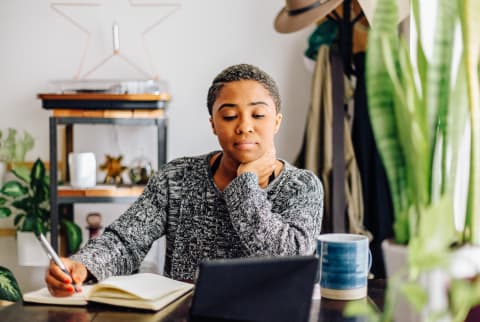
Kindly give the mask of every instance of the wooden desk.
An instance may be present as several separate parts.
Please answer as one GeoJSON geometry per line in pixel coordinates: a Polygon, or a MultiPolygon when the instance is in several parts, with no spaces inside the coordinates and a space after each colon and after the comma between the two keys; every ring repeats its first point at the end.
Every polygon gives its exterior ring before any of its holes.
{"type": "MultiPolygon", "coordinates": [[[[96,304],[90,304],[86,307],[75,307],[53,306],[26,304],[19,303],[0,309],[0,321],[5,322],[86,322],[94,321],[97,322],[128,322],[132,321],[141,322],[193,322],[189,317],[190,297],[186,301],[171,311],[166,313],[161,311],[152,313],[147,311],[142,311],[96,304]]],[[[334,322],[351,321],[354,319],[343,317],[343,311],[347,302],[322,299],[313,301],[310,316],[310,322],[334,322]]],[[[369,282],[369,300],[372,300],[381,310],[383,307],[383,301],[385,286],[385,280],[373,280],[369,282]]]]}

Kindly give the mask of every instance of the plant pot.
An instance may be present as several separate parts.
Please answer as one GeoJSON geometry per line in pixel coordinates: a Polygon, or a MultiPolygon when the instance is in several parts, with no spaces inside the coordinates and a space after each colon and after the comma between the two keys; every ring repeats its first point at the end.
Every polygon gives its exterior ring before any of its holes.
{"type": "MultiPolygon", "coordinates": [[[[428,304],[420,313],[415,311],[403,297],[394,302],[396,306],[394,310],[395,321],[409,321],[418,322],[426,320],[430,312],[445,311],[448,307],[448,286],[451,278],[460,279],[472,278],[480,273],[480,247],[472,246],[464,246],[458,249],[452,250],[452,257],[447,274],[447,269],[438,269],[422,274],[418,282],[427,291],[428,297],[428,304]]],[[[401,279],[407,279],[407,265],[408,247],[404,245],[395,244],[392,240],[383,240],[382,246],[388,279],[398,275],[401,279]]],[[[449,316],[440,321],[445,322],[450,321],[449,316]]]]}
{"type": "MultiPolygon", "coordinates": [[[[25,232],[17,231],[17,252],[18,264],[21,266],[36,266],[45,267],[49,265],[49,259],[45,252],[40,243],[33,232],[25,232]]],[[[49,237],[47,235],[47,240],[49,237]]]]}
{"type": "MultiPolygon", "coordinates": [[[[382,242],[382,248],[386,270],[387,279],[399,275],[403,279],[407,278],[406,272],[408,251],[408,246],[398,244],[391,240],[387,239],[382,242]]],[[[403,321],[420,322],[422,321],[420,314],[411,307],[405,298],[401,298],[395,301],[394,316],[394,321],[399,322],[403,321]]]]}

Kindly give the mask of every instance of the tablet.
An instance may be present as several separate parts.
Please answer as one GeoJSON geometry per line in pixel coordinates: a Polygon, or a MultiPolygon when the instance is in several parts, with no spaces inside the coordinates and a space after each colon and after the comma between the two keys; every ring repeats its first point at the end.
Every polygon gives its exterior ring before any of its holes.
{"type": "Polygon", "coordinates": [[[190,314],[193,321],[228,321],[299,322],[308,321],[315,279],[318,267],[318,256],[293,256],[291,257],[264,257],[210,260],[201,262],[198,273],[198,278],[195,285],[190,314]]]}

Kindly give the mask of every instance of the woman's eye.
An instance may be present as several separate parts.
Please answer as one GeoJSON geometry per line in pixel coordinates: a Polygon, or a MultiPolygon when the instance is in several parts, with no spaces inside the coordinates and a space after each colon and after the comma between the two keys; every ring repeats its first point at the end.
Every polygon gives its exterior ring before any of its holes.
{"type": "Polygon", "coordinates": [[[265,115],[261,114],[254,114],[253,117],[258,119],[261,118],[265,117],[265,115]]]}
{"type": "Polygon", "coordinates": [[[223,119],[227,121],[230,121],[235,119],[237,117],[234,115],[232,116],[223,116],[223,119]]]}

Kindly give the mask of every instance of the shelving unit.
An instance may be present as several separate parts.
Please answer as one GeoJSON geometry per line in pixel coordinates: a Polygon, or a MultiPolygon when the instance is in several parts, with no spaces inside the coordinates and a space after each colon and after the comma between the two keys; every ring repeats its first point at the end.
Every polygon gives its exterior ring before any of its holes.
{"type": "MultiPolygon", "coordinates": [[[[100,185],[96,187],[87,189],[74,189],[69,186],[58,186],[58,176],[57,172],[58,154],[57,150],[58,138],[58,126],[64,125],[66,146],[64,159],[67,160],[68,153],[73,152],[73,125],[78,124],[98,124],[155,126],[157,130],[157,168],[166,162],[167,119],[164,109],[170,98],[168,94],[85,94],[39,94],[38,98],[42,99],[42,106],[47,109],[52,109],[52,114],[49,119],[50,161],[49,167],[50,173],[51,229],[51,243],[54,250],[59,250],[58,240],[59,214],[65,214],[68,218],[73,218],[73,204],[78,203],[132,203],[143,190],[144,186],[112,186],[100,185]]],[[[66,176],[68,180],[68,163],[66,163],[66,176]]]]}

